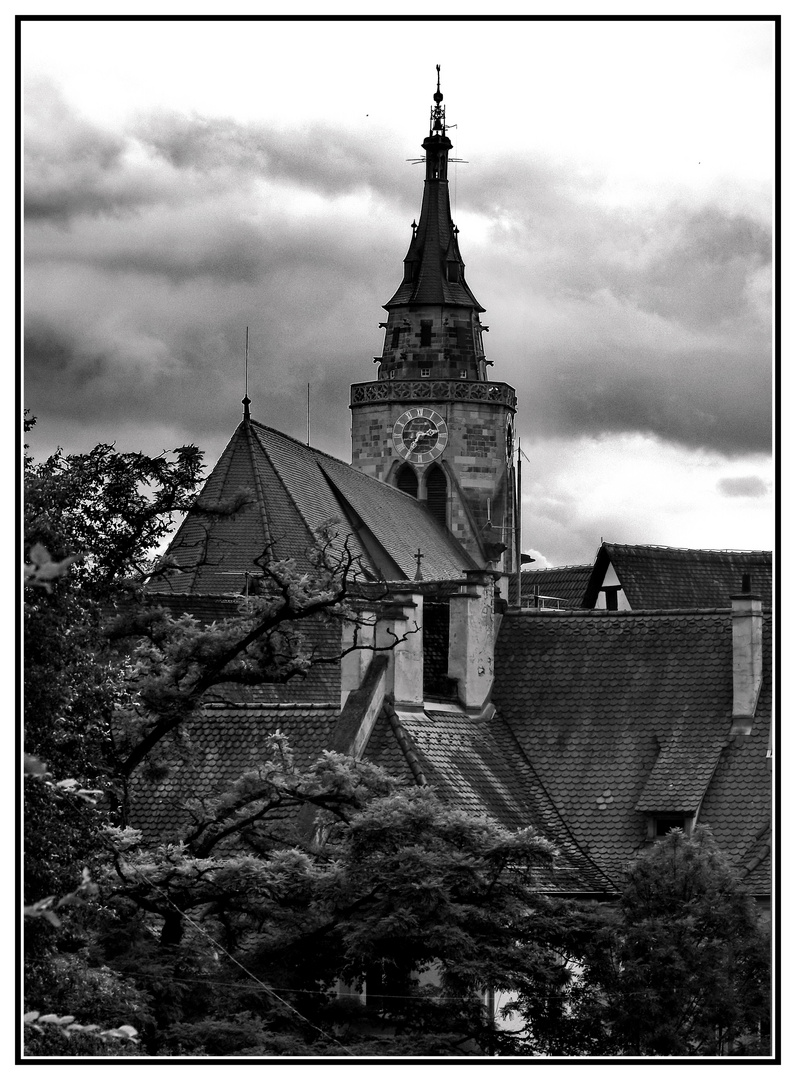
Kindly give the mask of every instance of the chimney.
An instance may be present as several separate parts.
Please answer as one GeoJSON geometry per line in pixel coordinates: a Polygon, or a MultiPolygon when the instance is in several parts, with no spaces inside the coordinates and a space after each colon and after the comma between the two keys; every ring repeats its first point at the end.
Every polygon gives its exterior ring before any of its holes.
{"type": "Polygon", "coordinates": [[[406,710],[423,709],[423,595],[411,591],[413,583],[407,583],[408,592],[399,592],[391,584],[392,596],[380,613],[376,629],[376,643],[377,647],[394,646],[386,653],[389,663],[387,679],[396,708],[406,710]]]}
{"type": "MultiPolygon", "coordinates": [[[[423,708],[423,594],[412,592],[414,583],[406,583],[405,587],[390,583],[390,596],[373,607],[363,603],[359,612],[358,639],[364,648],[355,650],[344,656],[341,667],[341,709],[345,706],[349,696],[364,685],[374,656],[385,656],[388,662],[386,675],[387,685],[386,693],[393,697],[397,707],[407,710],[423,708]],[[386,651],[373,654],[373,646],[386,651]]],[[[345,626],[343,636],[343,649],[353,645],[353,626],[345,626]]]]}
{"type": "Polygon", "coordinates": [[[458,681],[458,697],[467,712],[479,715],[489,703],[494,673],[494,581],[492,573],[481,571],[465,571],[467,582],[461,591],[450,596],[450,624],[448,666],[448,676],[458,681]]]}
{"type": "Polygon", "coordinates": [[[731,735],[750,734],[762,682],[763,669],[762,654],[762,599],[751,591],[751,579],[749,574],[742,574],[742,592],[731,596],[732,608],[732,641],[733,705],[731,735]]]}

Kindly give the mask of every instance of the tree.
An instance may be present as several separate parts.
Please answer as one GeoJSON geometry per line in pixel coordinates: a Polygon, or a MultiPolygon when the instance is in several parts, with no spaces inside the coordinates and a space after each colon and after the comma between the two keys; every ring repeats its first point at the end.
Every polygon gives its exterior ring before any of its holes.
{"type": "Polygon", "coordinates": [[[675,829],[631,865],[619,904],[572,911],[570,920],[562,919],[555,933],[565,965],[558,986],[551,986],[546,1006],[541,1007],[538,983],[520,993],[517,1007],[526,1020],[526,1039],[544,1052],[581,1055],[700,1056],[768,1054],[769,1049],[761,1035],[767,1029],[770,1003],[769,940],[758,910],[705,827],[697,827],[690,837],[675,829]]]}
{"type": "Polygon", "coordinates": [[[743,888],[706,828],[698,826],[691,838],[675,829],[632,867],[622,899],[623,929],[618,956],[621,967],[610,1020],[618,1037],[630,1051],[647,1055],[712,1055],[736,1052],[756,1036],[768,1015],[769,989],[768,943],[752,898],[743,888]]]}

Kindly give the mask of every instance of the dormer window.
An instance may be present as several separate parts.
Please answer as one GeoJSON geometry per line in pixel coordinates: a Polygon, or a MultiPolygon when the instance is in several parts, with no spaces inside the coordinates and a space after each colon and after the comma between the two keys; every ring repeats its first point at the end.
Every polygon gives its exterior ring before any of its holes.
{"type": "Polygon", "coordinates": [[[459,265],[455,262],[451,262],[447,264],[448,272],[448,281],[455,283],[459,281],[459,265]]]}
{"type": "Polygon", "coordinates": [[[663,838],[674,829],[679,829],[686,835],[691,835],[694,823],[694,816],[689,814],[661,813],[648,815],[647,822],[647,842],[651,843],[663,838]]]}

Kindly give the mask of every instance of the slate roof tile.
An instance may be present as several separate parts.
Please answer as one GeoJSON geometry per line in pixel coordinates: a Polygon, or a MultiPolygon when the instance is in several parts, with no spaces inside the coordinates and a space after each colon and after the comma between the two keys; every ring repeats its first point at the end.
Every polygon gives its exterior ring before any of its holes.
{"type": "Polygon", "coordinates": [[[705,793],[699,820],[712,828],[717,841],[736,863],[756,832],[770,820],[770,780],[767,756],[771,709],[769,616],[764,617],[764,663],[766,674],[751,735],[729,738],[732,708],[732,638],[730,610],[618,612],[577,610],[510,612],[503,618],[497,642],[494,701],[580,847],[614,880],[620,879],[627,861],[644,848],[646,810],[651,811],[650,803],[670,798],[679,811],[705,793]]]}
{"type": "Polygon", "coordinates": [[[167,777],[159,780],[147,780],[144,770],[133,783],[131,823],[143,831],[147,841],[172,839],[191,822],[191,817],[185,806],[186,801],[197,796],[208,796],[266,759],[268,738],[279,730],[286,736],[298,768],[308,766],[328,747],[339,711],[338,703],[284,702],[278,705],[254,704],[207,704],[195,720],[188,725],[178,753],[175,748],[173,764],[167,777]]]}
{"type": "Polygon", "coordinates": [[[455,709],[438,710],[428,707],[424,713],[395,711],[392,726],[386,712],[378,718],[364,755],[395,775],[417,780],[418,773],[447,801],[474,814],[487,814],[509,829],[533,826],[539,834],[554,843],[559,852],[554,876],[545,876],[544,887],[563,892],[606,892],[612,885],[592,862],[578,849],[531,767],[499,717],[486,720],[475,719],[455,709]],[[404,748],[395,736],[396,725],[405,733],[404,748]]]}

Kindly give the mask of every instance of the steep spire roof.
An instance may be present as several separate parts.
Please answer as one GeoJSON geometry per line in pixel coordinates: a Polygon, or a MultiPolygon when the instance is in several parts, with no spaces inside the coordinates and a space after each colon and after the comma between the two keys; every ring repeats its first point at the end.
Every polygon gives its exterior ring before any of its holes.
{"type": "Polygon", "coordinates": [[[458,246],[458,230],[452,221],[447,173],[449,154],[452,144],[446,133],[445,113],[439,79],[439,65],[437,65],[437,84],[428,135],[422,144],[425,154],[426,174],[419,224],[412,223],[412,238],[404,262],[404,280],[385,308],[389,309],[409,304],[440,304],[473,308],[478,312],[484,311],[464,280],[464,265],[458,246]]]}

